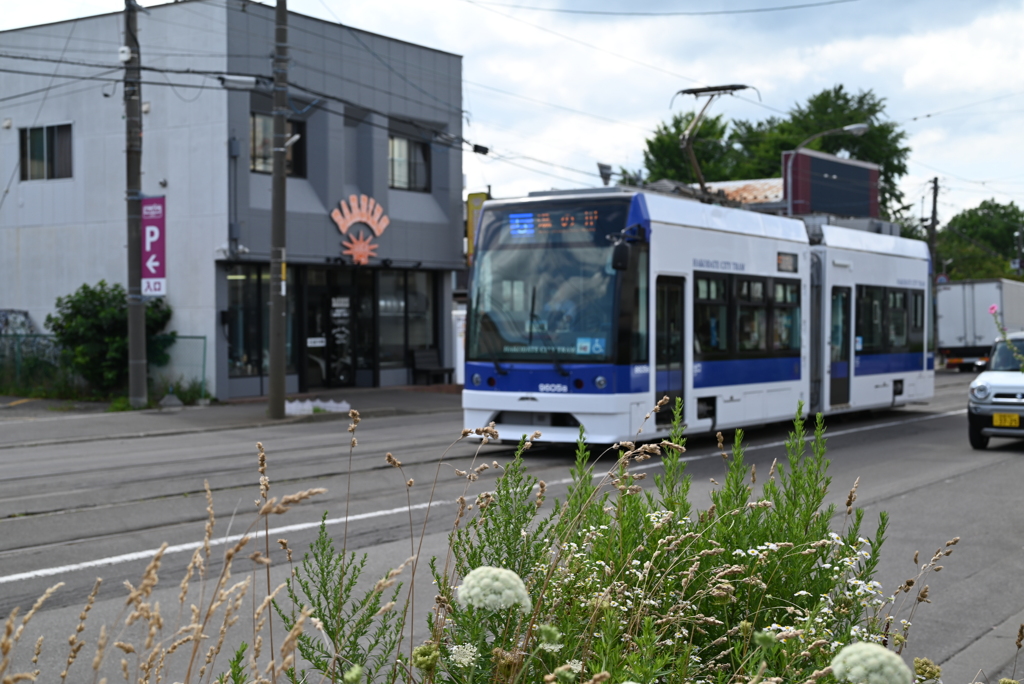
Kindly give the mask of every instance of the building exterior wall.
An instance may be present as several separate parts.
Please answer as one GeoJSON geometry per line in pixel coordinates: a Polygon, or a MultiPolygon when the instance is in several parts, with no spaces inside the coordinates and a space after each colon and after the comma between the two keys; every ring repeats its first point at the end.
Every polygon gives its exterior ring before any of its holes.
{"type": "MultiPolygon", "coordinates": [[[[37,329],[41,329],[57,298],[100,280],[127,285],[125,126],[123,116],[123,91],[120,84],[60,76],[124,78],[116,52],[123,43],[120,13],[3,32],[4,52],[53,57],[62,55],[66,63],[20,61],[14,68],[46,74],[42,76],[0,73],[0,93],[5,97],[56,85],[48,92],[10,100],[0,105],[0,119],[11,119],[11,128],[0,128],[0,178],[12,180],[0,214],[0,308],[27,308],[37,329]],[[20,128],[70,123],[72,127],[72,178],[21,181],[18,173],[20,128]],[[73,61],[110,66],[106,69],[73,65],[73,61]]],[[[211,341],[216,333],[214,300],[214,250],[224,239],[227,200],[225,166],[208,163],[211,150],[224,149],[227,99],[223,89],[170,88],[146,84],[163,78],[143,71],[142,100],[150,105],[143,119],[142,194],[166,196],[169,303],[175,311],[169,328],[185,335],[204,335],[211,341]]],[[[212,28],[225,23],[226,9],[214,3],[156,6],[137,20],[143,65],[204,70],[224,70],[225,37],[212,28]]],[[[178,75],[173,82],[210,86],[209,79],[178,75]]],[[[213,354],[207,354],[207,378],[214,378],[213,354]]]]}
{"type": "MultiPolygon", "coordinates": [[[[287,180],[287,262],[300,276],[308,266],[352,263],[340,244],[354,233],[371,233],[359,223],[344,236],[329,216],[341,200],[364,195],[377,202],[391,221],[384,232],[373,237],[376,252],[362,268],[432,270],[438,283],[437,342],[444,365],[450,365],[450,271],[462,268],[461,57],[291,13],[289,17],[291,118],[305,123],[306,177],[287,180]],[[389,135],[418,139],[430,145],[430,187],[428,193],[389,188],[389,135]]],[[[137,16],[142,66],[207,72],[203,75],[143,71],[143,194],[166,196],[168,302],[175,312],[168,329],[207,339],[206,374],[210,393],[221,398],[262,392],[259,378],[229,379],[225,319],[228,302],[227,274],[235,265],[270,263],[271,175],[250,171],[250,117],[254,111],[269,113],[274,8],[241,0],[192,0],[153,7],[137,16]],[[248,91],[222,87],[218,73],[260,77],[248,91]]],[[[59,297],[100,280],[126,285],[125,130],[118,49],[123,43],[123,16],[118,13],[0,33],[6,53],[63,57],[63,63],[26,61],[12,66],[41,75],[0,73],[0,98],[46,88],[55,72],[75,79],[52,78],[57,86],[48,92],[0,102],[0,119],[12,119],[11,128],[0,128],[0,180],[13,179],[0,208],[0,309],[27,309],[39,329],[59,297]],[[21,181],[17,175],[19,128],[72,123],[73,173],[69,179],[21,181]]],[[[377,379],[398,382],[403,374],[391,372],[377,379]]],[[[288,391],[298,390],[297,374],[288,378],[288,391]]]]}

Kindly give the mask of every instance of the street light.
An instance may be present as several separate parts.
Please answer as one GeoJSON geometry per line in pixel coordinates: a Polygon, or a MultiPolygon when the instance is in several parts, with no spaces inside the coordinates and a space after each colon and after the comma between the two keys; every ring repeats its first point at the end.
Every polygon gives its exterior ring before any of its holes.
{"type": "Polygon", "coordinates": [[[866,123],[855,123],[840,127],[819,132],[805,139],[795,147],[787,161],[786,177],[787,195],[787,207],[789,216],[793,216],[793,195],[792,168],[793,162],[799,150],[806,147],[810,143],[819,138],[830,135],[841,134],[848,134],[856,136],[860,136],[866,133],[869,129],[870,125],[866,123]]]}

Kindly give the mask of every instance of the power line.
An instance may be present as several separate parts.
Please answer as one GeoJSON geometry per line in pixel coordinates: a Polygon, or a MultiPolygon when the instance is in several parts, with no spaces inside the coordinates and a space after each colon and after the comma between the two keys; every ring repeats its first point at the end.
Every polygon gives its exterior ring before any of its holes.
{"type": "Polygon", "coordinates": [[[462,79],[464,84],[496,92],[508,96],[546,106],[582,115],[599,120],[620,125],[627,126],[641,130],[647,133],[655,133],[655,131],[643,126],[613,119],[608,117],[533,98],[521,95],[490,86],[462,79]]]}
{"type": "Polygon", "coordinates": [[[654,12],[619,11],[583,10],[560,8],[550,8],[503,3],[478,0],[480,4],[491,5],[509,8],[556,13],[584,15],[617,16],[650,17],[698,16],[730,15],[764,13],[802,9],[857,2],[859,0],[828,0],[819,2],[762,8],[754,8],[730,10],[684,11],[654,12]]]}
{"type": "MultiPolygon", "coordinates": [[[[597,51],[602,52],[626,61],[678,78],[701,85],[708,85],[698,80],[640,60],[618,53],[609,50],[566,34],[561,33],[547,27],[527,21],[518,17],[502,12],[482,4],[477,0],[462,0],[481,9],[532,27],[597,51]]],[[[783,114],[788,113],[757,101],[738,95],[732,95],[738,99],[783,114]]]]}
{"type": "MultiPolygon", "coordinates": [[[[389,120],[405,122],[431,135],[431,144],[456,149],[464,149],[462,145],[473,145],[470,141],[461,136],[453,136],[445,131],[425,125],[420,121],[406,118],[368,108],[359,104],[296,84],[290,82],[290,86],[314,96],[336,101],[342,104],[387,117],[389,120]]],[[[68,79],[68,84],[77,81],[94,81],[110,83],[119,83],[122,79],[105,77],[105,75],[120,69],[109,65],[62,58],[58,59],[2,53],[0,57],[38,61],[85,67],[110,67],[104,71],[91,75],[82,75],[48,74],[25,70],[0,68],[0,73],[11,73],[30,76],[49,76],[68,79]]],[[[161,74],[166,81],[141,81],[145,85],[178,88],[190,88],[202,91],[207,89],[220,90],[222,86],[188,83],[173,83],[166,74],[199,76],[205,78],[228,75],[248,76],[269,81],[268,77],[258,74],[229,74],[222,70],[208,70],[143,66],[143,70],[161,74]]],[[[598,177],[598,174],[580,170],[526,155],[521,155],[510,150],[508,154],[512,154],[516,158],[592,177],[598,177]]],[[[533,172],[565,180],[569,179],[518,164],[505,155],[494,155],[493,159],[533,172]]],[[[40,89],[16,95],[4,99],[12,99],[40,92],[47,89],[40,89]]],[[[343,112],[337,112],[321,105],[316,107],[334,115],[344,116],[343,112]]],[[[390,130],[389,126],[369,123],[374,127],[390,130]]],[[[364,44],[364,48],[379,59],[383,59],[364,44]]],[[[537,101],[539,103],[561,108],[561,106],[537,101]]],[[[610,122],[627,125],[622,122],[606,119],[610,122]]],[[[179,99],[186,101],[181,95],[175,92],[179,99]]],[[[57,84],[52,87],[59,87],[67,84],[57,84]]],[[[339,24],[343,28],[352,32],[349,28],[339,24]]],[[[590,114],[576,110],[579,114],[590,114]]],[[[604,119],[598,115],[590,115],[604,119]]],[[[186,53],[178,56],[188,56],[186,53]]]]}
{"type": "Polygon", "coordinates": [[[1016,92],[1002,95],[991,98],[949,108],[942,110],[912,117],[901,122],[901,125],[907,123],[925,119],[975,106],[1013,97],[1024,94],[1024,90],[1016,92]]]}

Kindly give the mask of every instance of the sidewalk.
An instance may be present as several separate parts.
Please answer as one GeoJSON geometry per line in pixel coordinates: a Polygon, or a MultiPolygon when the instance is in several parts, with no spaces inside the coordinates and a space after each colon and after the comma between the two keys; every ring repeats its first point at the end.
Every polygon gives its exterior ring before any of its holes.
{"type": "MultiPolygon", "coordinates": [[[[262,426],[349,419],[347,413],[320,413],[303,416],[290,416],[274,422],[266,417],[266,397],[249,398],[203,407],[186,407],[176,410],[153,410],[107,413],[105,403],[52,400],[28,400],[0,395],[0,450],[20,447],[41,446],[113,439],[124,439],[227,430],[262,426]]],[[[290,395],[288,399],[321,399],[347,402],[365,418],[461,411],[461,387],[449,385],[335,389],[300,395],[290,395]]]]}

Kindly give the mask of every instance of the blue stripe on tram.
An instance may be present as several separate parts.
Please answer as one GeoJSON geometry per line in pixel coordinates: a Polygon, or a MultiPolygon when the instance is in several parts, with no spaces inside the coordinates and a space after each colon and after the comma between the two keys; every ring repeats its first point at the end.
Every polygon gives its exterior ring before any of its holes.
{"type": "Polygon", "coordinates": [[[694,364],[694,387],[697,388],[790,381],[801,379],[801,357],[771,358],[712,361],[702,361],[694,364]]]}
{"type": "Polygon", "coordinates": [[[911,353],[869,354],[857,354],[855,361],[854,375],[860,376],[925,370],[925,356],[923,352],[913,352],[911,353]]]}

